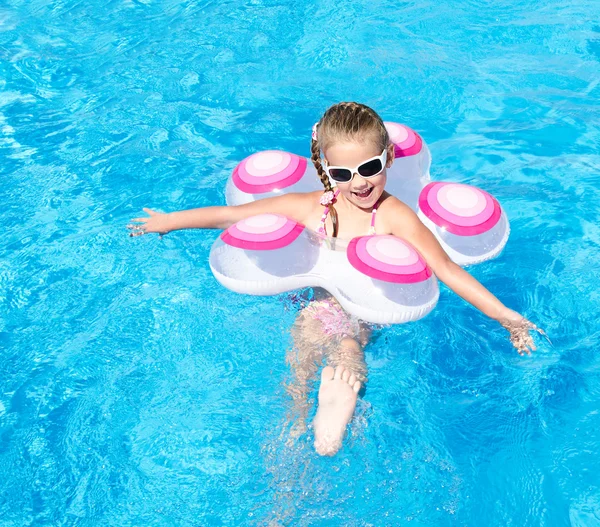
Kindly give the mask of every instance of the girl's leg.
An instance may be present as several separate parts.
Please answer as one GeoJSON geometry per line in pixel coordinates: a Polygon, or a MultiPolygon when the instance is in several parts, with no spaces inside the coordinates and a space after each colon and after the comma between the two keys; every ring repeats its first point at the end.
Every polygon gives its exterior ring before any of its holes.
{"type": "Polygon", "coordinates": [[[309,407],[308,398],[312,382],[325,354],[328,366],[323,369],[319,394],[319,408],[314,422],[316,451],[324,455],[333,455],[339,450],[348,423],[352,418],[356,404],[356,398],[362,384],[366,382],[367,372],[363,350],[370,337],[370,328],[350,318],[333,298],[328,296],[312,302],[300,312],[292,329],[293,345],[288,355],[287,360],[291,367],[294,380],[287,388],[294,402],[294,423],[291,433],[293,439],[305,432],[309,407]]]}
{"type": "Polygon", "coordinates": [[[361,323],[360,332],[353,338],[346,336],[342,338],[334,345],[328,348],[326,358],[328,365],[335,368],[339,367],[343,367],[347,369],[356,376],[357,380],[364,384],[367,380],[367,366],[364,357],[363,347],[368,343],[371,332],[369,328],[361,323]]]}
{"type": "Polygon", "coordinates": [[[319,391],[319,406],[314,422],[315,448],[320,455],[334,455],[340,449],[347,425],[352,418],[355,409],[358,392],[367,379],[367,370],[362,345],[367,344],[369,333],[367,326],[362,326],[357,338],[345,337],[339,340],[336,345],[330,346],[327,355],[327,365],[323,370],[321,376],[321,385],[319,391]]]}
{"type": "Polygon", "coordinates": [[[311,308],[304,308],[299,314],[291,330],[292,340],[292,345],[287,354],[286,361],[290,366],[293,379],[291,383],[287,385],[286,389],[293,401],[293,406],[290,418],[292,422],[291,436],[292,440],[303,434],[306,430],[306,423],[309,411],[308,396],[323,358],[323,350],[328,337],[323,331],[322,324],[312,316],[311,308]]]}

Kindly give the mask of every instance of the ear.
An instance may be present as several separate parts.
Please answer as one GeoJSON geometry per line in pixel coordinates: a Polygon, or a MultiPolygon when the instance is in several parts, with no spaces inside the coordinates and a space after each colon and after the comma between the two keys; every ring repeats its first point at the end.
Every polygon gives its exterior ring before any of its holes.
{"type": "Polygon", "coordinates": [[[388,146],[386,168],[390,168],[393,164],[395,157],[395,150],[394,145],[395,144],[391,143],[388,146]]]}

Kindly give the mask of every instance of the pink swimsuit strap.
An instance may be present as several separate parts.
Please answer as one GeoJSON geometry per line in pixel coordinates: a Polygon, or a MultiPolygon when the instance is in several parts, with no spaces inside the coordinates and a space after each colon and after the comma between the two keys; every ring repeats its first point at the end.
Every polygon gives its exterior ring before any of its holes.
{"type": "MultiPolygon", "coordinates": [[[[329,205],[326,205],[322,216],[320,222],[317,232],[320,234],[326,235],[326,219],[328,215],[330,207],[329,205]]],[[[380,201],[379,199],[374,206],[372,210],[371,222],[370,227],[368,234],[371,235],[375,235],[375,226],[376,214],[380,201]]],[[[339,189],[336,189],[334,195],[334,201],[340,193],[339,189]]]]}

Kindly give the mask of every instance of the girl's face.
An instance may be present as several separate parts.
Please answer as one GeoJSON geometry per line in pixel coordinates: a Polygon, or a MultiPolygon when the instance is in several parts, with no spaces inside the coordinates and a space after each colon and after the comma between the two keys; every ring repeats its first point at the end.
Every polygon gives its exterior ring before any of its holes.
{"type": "MultiPolygon", "coordinates": [[[[387,160],[386,165],[380,174],[365,179],[355,171],[350,182],[335,182],[343,197],[360,208],[369,209],[375,205],[383,193],[387,178],[386,169],[392,166],[394,158],[393,145],[387,147],[387,160]]],[[[353,169],[373,157],[380,156],[382,152],[377,145],[370,142],[340,142],[330,145],[324,155],[328,166],[345,167],[353,169]]]]}

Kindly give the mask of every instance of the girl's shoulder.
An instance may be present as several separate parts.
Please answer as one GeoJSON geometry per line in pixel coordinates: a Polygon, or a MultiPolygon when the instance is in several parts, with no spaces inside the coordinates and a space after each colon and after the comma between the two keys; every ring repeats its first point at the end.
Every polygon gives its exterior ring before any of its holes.
{"type": "Polygon", "coordinates": [[[410,224],[416,221],[420,221],[412,208],[391,194],[388,194],[381,202],[378,208],[378,218],[383,224],[383,230],[390,233],[395,232],[400,224],[410,224]]]}
{"type": "Polygon", "coordinates": [[[378,207],[378,212],[384,215],[393,214],[397,214],[397,213],[409,215],[414,214],[414,211],[405,203],[396,197],[390,194],[386,194],[388,195],[383,197],[378,207]]]}

